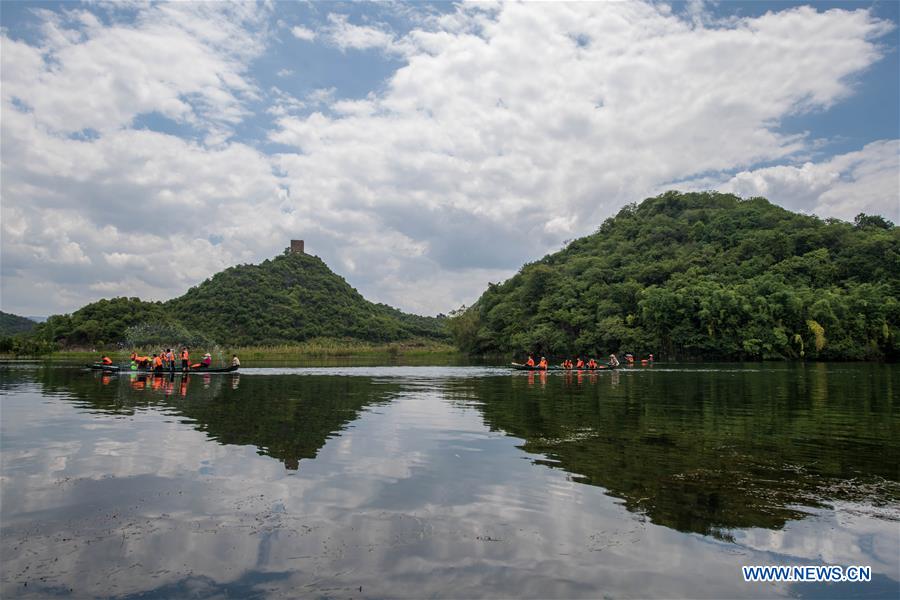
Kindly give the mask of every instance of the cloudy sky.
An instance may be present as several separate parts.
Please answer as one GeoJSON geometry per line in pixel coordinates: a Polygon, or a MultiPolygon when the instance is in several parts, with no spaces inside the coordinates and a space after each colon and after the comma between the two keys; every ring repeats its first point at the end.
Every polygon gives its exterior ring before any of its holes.
{"type": "Polygon", "coordinates": [[[849,220],[862,211],[900,221],[900,67],[898,63],[898,2],[803,2],[471,4],[339,3],[4,3],[2,7],[2,310],[35,316],[69,311],[101,297],[173,298],[224,267],[274,256],[296,237],[369,298],[422,314],[445,312],[476,299],[489,281],[501,281],[529,262],[592,230],[623,205],[669,189],[717,189],[767,197],[788,209],[849,220]]]}

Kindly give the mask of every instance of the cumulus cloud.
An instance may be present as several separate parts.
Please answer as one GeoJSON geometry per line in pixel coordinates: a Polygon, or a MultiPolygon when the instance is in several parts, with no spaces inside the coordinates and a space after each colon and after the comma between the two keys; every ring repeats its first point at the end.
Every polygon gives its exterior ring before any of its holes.
{"type": "Polygon", "coordinates": [[[3,117],[3,304],[34,306],[55,311],[56,297],[35,294],[34,285],[40,281],[63,282],[82,293],[78,301],[104,296],[94,284],[137,278],[146,285],[120,288],[122,294],[158,299],[169,298],[228,265],[258,258],[257,246],[274,246],[285,236],[277,223],[286,193],[275,178],[268,158],[243,144],[228,144],[212,149],[169,135],[143,130],[122,129],[89,142],[57,137],[34,126],[32,115],[11,111],[3,117]],[[227,236],[229,245],[214,248],[209,241],[211,235],[227,236]]]}
{"type": "Polygon", "coordinates": [[[256,95],[255,85],[246,76],[247,62],[264,49],[258,29],[263,17],[253,4],[195,3],[156,4],[143,9],[135,20],[121,23],[113,13],[110,25],[104,25],[86,10],[55,12],[44,10],[42,45],[36,46],[2,36],[3,107],[13,104],[33,115],[36,125],[63,135],[91,129],[102,133],[130,125],[137,115],[154,112],[170,119],[224,132],[247,114],[243,101],[256,95]]]}
{"type": "Polygon", "coordinates": [[[358,25],[351,23],[346,15],[333,13],[328,16],[329,24],[326,29],[328,41],[342,50],[352,49],[357,50],[376,49],[388,52],[402,52],[405,46],[397,40],[394,34],[385,28],[365,25],[358,25]]]}
{"type": "Polygon", "coordinates": [[[294,26],[291,30],[292,35],[296,38],[302,40],[307,41],[311,41],[315,40],[316,36],[316,32],[314,30],[301,26],[294,26]]]}
{"type": "Polygon", "coordinates": [[[866,9],[817,11],[807,7],[716,23],[699,8],[679,17],[658,4],[638,3],[463,4],[450,13],[419,15],[410,31],[399,33],[382,24],[334,14],[316,31],[298,25],[290,31],[298,39],[402,60],[400,68],[364,97],[343,97],[340,88],[324,87],[297,97],[279,88],[262,89],[253,75],[254,61],[275,50],[267,45],[271,16],[263,4],[142,4],[129,18],[113,13],[100,20],[87,11],[42,12],[43,36],[35,43],[2,35],[3,305],[31,313],[74,309],[87,300],[131,290],[151,298],[170,298],[225,266],[271,256],[295,236],[374,300],[433,315],[473,301],[488,282],[504,279],[525,262],[558,248],[563,240],[587,233],[621,206],[679,182],[708,182],[744,194],[763,194],[788,207],[848,218],[861,211],[874,212],[896,195],[897,139],[884,140],[843,155],[798,165],[797,157],[815,150],[814,140],[779,129],[786,116],[826,109],[853,93],[853,78],[880,59],[879,39],[891,28],[866,9]],[[155,113],[199,132],[191,138],[134,127],[139,116],[155,113]],[[274,123],[259,140],[242,138],[234,133],[260,103],[274,123]]]}
{"type": "Polygon", "coordinates": [[[818,163],[808,162],[798,166],[784,165],[739,172],[718,188],[745,196],[763,196],[789,209],[850,220],[859,213],[878,214],[900,223],[900,140],[889,140],[868,144],[862,150],[839,155],[818,163]]]}

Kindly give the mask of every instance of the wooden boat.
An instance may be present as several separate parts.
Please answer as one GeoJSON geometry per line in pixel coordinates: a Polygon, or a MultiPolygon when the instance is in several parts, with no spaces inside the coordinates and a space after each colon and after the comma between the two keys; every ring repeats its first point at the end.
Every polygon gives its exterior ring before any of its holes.
{"type": "Polygon", "coordinates": [[[174,370],[164,369],[158,372],[152,369],[146,368],[140,368],[135,370],[125,369],[121,370],[133,373],[137,373],[159,375],[186,374],[225,373],[237,372],[239,368],[238,366],[228,366],[230,367],[214,368],[195,368],[188,371],[182,371],[179,367],[174,370]]]}
{"type": "MultiPolygon", "coordinates": [[[[585,367],[581,369],[566,369],[558,365],[549,365],[546,370],[549,371],[567,371],[571,372],[582,371],[586,371],[607,370],[615,368],[609,365],[602,364],[593,369],[589,369],[585,367]]],[[[534,371],[541,371],[545,370],[535,366],[531,366],[523,364],[512,362],[509,367],[517,370],[534,371]]]]}
{"type": "Polygon", "coordinates": [[[233,366],[218,368],[192,369],[186,372],[182,372],[180,368],[175,370],[165,369],[159,372],[154,371],[153,369],[145,368],[132,369],[125,367],[114,365],[104,365],[97,363],[85,366],[92,370],[98,370],[106,372],[136,373],[158,375],[186,374],[225,373],[237,372],[239,367],[233,366]]]}
{"type": "Polygon", "coordinates": [[[559,371],[566,370],[562,367],[557,365],[550,365],[545,369],[540,368],[537,366],[531,366],[514,362],[510,364],[511,368],[518,370],[533,371],[559,371]]]}

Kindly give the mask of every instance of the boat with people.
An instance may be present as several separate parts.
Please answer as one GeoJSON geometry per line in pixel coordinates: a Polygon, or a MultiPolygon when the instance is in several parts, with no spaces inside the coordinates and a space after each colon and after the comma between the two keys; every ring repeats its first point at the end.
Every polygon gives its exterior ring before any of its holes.
{"type": "Polygon", "coordinates": [[[85,366],[89,369],[108,372],[135,373],[160,375],[179,374],[229,373],[238,372],[239,366],[235,365],[219,368],[197,368],[187,371],[165,369],[161,370],[143,367],[133,369],[116,365],[106,365],[96,363],[85,366]]]}
{"type": "Polygon", "coordinates": [[[617,367],[606,364],[599,364],[593,367],[571,368],[560,365],[547,365],[545,368],[537,365],[528,365],[515,362],[511,362],[509,367],[516,370],[531,371],[584,371],[607,370],[613,369],[617,367]]]}
{"type": "Polygon", "coordinates": [[[510,367],[517,370],[534,371],[562,371],[566,369],[560,365],[549,365],[545,367],[540,367],[536,365],[530,365],[513,362],[510,363],[510,367]]]}
{"type": "Polygon", "coordinates": [[[175,353],[169,348],[151,356],[142,356],[132,351],[129,357],[130,365],[115,365],[109,355],[103,355],[100,361],[86,366],[88,369],[106,372],[120,372],[147,373],[158,375],[181,373],[232,373],[238,371],[241,363],[237,355],[232,355],[231,365],[224,367],[212,367],[212,355],[209,352],[205,353],[201,361],[197,363],[191,363],[189,349],[184,346],[179,355],[181,361],[180,368],[178,367],[175,353]]]}
{"type": "Polygon", "coordinates": [[[187,375],[192,374],[219,373],[230,373],[237,372],[240,367],[236,365],[218,368],[196,368],[186,371],[163,369],[140,368],[127,371],[129,372],[158,375],[181,374],[187,375]]]}
{"type": "MultiPolygon", "coordinates": [[[[633,366],[635,361],[631,352],[625,355],[625,365],[619,362],[618,356],[614,353],[609,355],[607,362],[599,363],[593,358],[584,358],[578,355],[575,361],[568,358],[564,359],[561,364],[550,364],[546,357],[541,357],[539,361],[535,361],[534,355],[529,354],[526,363],[511,362],[510,367],[515,370],[534,371],[594,371],[615,369],[624,366],[633,366]]],[[[640,359],[641,366],[646,366],[653,363],[653,354],[650,354],[648,359],[640,359]]]]}

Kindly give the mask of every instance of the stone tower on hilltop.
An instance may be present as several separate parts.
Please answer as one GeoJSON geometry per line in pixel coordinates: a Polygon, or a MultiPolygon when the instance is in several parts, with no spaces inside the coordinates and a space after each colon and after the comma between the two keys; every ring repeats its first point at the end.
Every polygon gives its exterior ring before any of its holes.
{"type": "Polygon", "coordinates": [[[304,254],[304,240],[296,240],[292,239],[290,242],[290,246],[288,249],[291,254],[304,254]]]}

